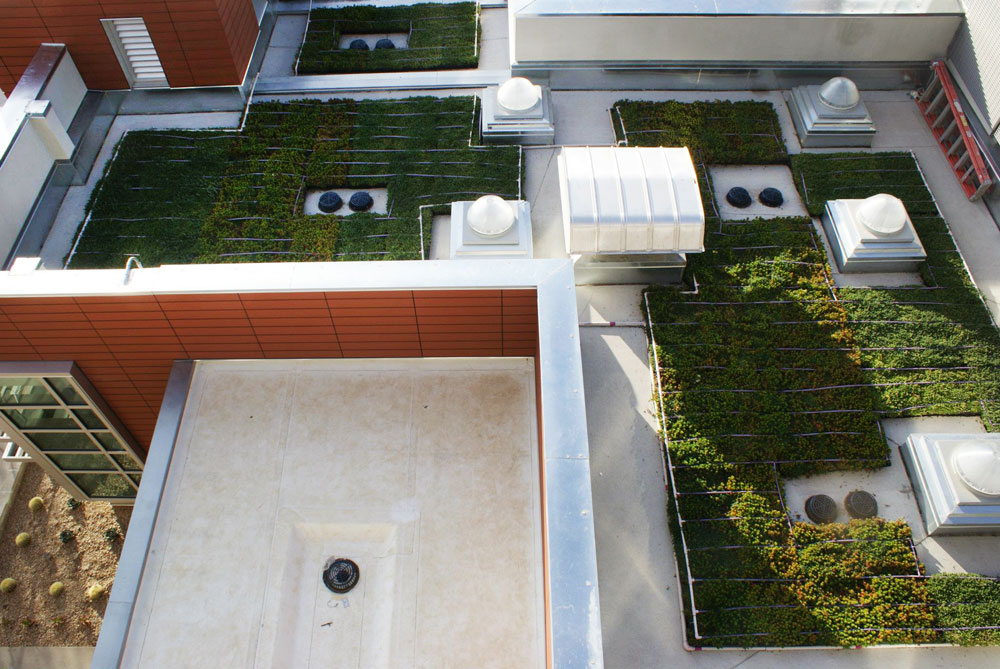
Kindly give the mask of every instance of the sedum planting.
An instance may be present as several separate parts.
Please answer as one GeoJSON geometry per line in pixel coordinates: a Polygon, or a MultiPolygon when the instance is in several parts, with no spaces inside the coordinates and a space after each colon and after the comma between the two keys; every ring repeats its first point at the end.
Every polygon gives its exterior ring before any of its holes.
{"type": "Polygon", "coordinates": [[[429,250],[432,214],[448,212],[451,201],[473,199],[484,194],[497,194],[512,200],[520,194],[520,151],[517,147],[477,145],[475,97],[356,100],[268,102],[251,105],[243,131],[138,131],[127,134],[89,204],[90,218],[71,257],[70,268],[123,267],[129,255],[137,255],[145,266],[189,263],[422,259],[429,250]],[[360,212],[349,216],[304,215],[303,206],[308,189],[386,187],[389,199],[389,213],[360,212]]]}
{"type": "MultiPolygon", "coordinates": [[[[925,576],[905,522],[874,519],[819,526],[794,521],[783,503],[783,478],[836,470],[880,467],[888,463],[888,449],[878,422],[880,418],[919,415],[980,415],[991,430],[998,418],[1000,339],[910,154],[805,154],[789,159],[810,213],[820,215],[827,198],[860,198],[886,191],[904,200],[928,254],[920,286],[886,289],[835,288],[818,228],[807,218],[729,223],[708,214],[705,254],[689,256],[685,288],[653,287],[646,294],[669,469],[671,530],[680,567],[689,643],[696,646],[782,646],[929,643],[992,644],[1000,642],[1000,583],[973,575],[925,576]]],[[[727,132],[744,132],[727,119],[733,103],[618,103],[614,122],[624,122],[630,144],[687,144],[697,159],[726,163],[780,162],[751,136],[728,148],[720,145],[727,132]]],[[[706,170],[699,169],[707,212],[712,211],[706,170]]]]}

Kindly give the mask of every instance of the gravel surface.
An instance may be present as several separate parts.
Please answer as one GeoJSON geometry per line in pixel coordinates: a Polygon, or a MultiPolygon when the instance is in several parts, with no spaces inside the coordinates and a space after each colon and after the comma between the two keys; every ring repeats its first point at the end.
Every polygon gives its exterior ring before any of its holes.
{"type": "Polygon", "coordinates": [[[96,644],[107,600],[107,594],[91,602],[85,594],[89,587],[97,583],[110,592],[132,507],[96,502],[83,502],[75,510],[68,507],[69,494],[55,483],[34,463],[26,463],[23,477],[11,496],[9,513],[0,533],[0,579],[11,577],[17,580],[17,587],[11,593],[0,593],[0,646],[84,646],[96,644]],[[28,532],[33,539],[27,547],[16,547],[14,539],[20,532],[28,532]],[[34,512],[28,509],[28,500],[39,495],[44,501],[44,508],[34,512]],[[66,588],[60,596],[49,595],[49,585],[60,580],[66,588]],[[59,537],[63,529],[73,532],[75,537],[64,544],[59,537]],[[104,533],[117,530],[119,537],[110,542],[104,533]]]}

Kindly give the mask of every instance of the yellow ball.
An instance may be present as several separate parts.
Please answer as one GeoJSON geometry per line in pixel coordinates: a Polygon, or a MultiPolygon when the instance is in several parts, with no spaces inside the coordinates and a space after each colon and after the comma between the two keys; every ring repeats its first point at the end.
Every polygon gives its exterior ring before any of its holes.
{"type": "Polygon", "coordinates": [[[15,589],[17,585],[17,581],[12,578],[4,578],[0,583],[0,591],[7,593],[11,592],[15,589]]]}
{"type": "Polygon", "coordinates": [[[38,511],[44,508],[44,500],[40,497],[37,496],[30,499],[28,503],[28,506],[31,511],[38,511]]]}
{"type": "Polygon", "coordinates": [[[25,547],[31,543],[31,535],[26,532],[22,532],[17,535],[15,539],[15,542],[18,547],[25,547]]]}
{"type": "Polygon", "coordinates": [[[62,582],[56,581],[51,584],[49,590],[49,594],[52,596],[57,596],[61,595],[64,590],[65,586],[62,582]]]}
{"type": "Polygon", "coordinates": [[[104,587],[100,585],[96,584],[87,589],[87,595],[88,599],[92,601],[98,599],[104,595],[105,591],[104,587]]]}

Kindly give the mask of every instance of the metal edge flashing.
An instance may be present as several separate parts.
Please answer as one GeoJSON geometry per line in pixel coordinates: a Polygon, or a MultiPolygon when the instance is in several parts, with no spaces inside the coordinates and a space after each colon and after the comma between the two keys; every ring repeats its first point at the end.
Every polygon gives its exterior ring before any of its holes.
{"type": "MultiPolygon", "coordinates": [[[[70,270],[12,275],[0,272],[0,294],[10,298],[22,295],[64,296],[254,292],[535,288],[538,296],[540,401],[542,418],[543,542],[547,567],[544,577],[550,594],[546,614],[546,635],[551,643],[550,667],[604,667],[586,416],[573,268],[571,260],[493,260],[481,263],[445,261],[393,261],[373,263],[304,263],[180,266],[132,270],[130,281],[123,284],[124,270],[70,270]]],[[[146,461],[143,476],[93,660],[94,669],[118,667],[122,661],[148,553],[155,530],[160,504],[195,365],[193,361],[175,361],[146,461]]]]}
{"type": "Polygon", "coordinates": [[[537,284],[543,449],[544,459],[546,538],[549,567],[546,574],[550,591],[549,612],[553,667],[603,667],[603,654],[586,414],[573,268],[570,261],[564,261],[561,266],[537,284]]]}
{"type": "Polygon", "coordinates": [[[120,666],[150,545],[154,532],[163,491],[195,366],[193,361],[182,360],[174,362],[161,406],[143,473],[143,482],[138,491],[111,592],[91,664],[92,669],[108,669],[120,666]]]}

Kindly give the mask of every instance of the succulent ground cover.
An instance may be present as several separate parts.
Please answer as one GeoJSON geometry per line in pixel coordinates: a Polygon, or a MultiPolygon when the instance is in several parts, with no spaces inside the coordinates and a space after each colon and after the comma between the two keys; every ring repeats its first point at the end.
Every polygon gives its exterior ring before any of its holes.
{"type": "Polygon", "coordinates": [[[637,146],[689,146],[696,161],[707,164],[766,164],[787,163],[788,159],[777,114],[770,103],[753,101],[719,101],[684,103],[672,101],[652,102],[620,100],[612,107],[612,118],[617,140],[622,144],[637,146]]]}
{"type": "MultiPolygon", "coordinates": [[[[989,428],[998,399],[996,369],[1000,340],[910,154],[807,154],[790,158],[795,177],[812,214],[820,214],[826,199],[863,197],[883,191],[903,198],[928,253],[923,286],[887,289],[834,288],[818,231],[808,218],[724,223],[713,213],[707,169],[697,165],[706,209],[706,253],[689,256],[685,289],[655,286],[646,292],[670,469],[671,531],[678,556],[690,644],[698,646],[781,646],[948,642],[974,644],[1000,642],[996,630],[968,628],[1000,627],[999,583],[971,575],[923,576],[906,523],[876,519],[818,526],[792,521],[783,504],[782,478],[832,470],[877,467],[888,463],[888,450],[877,419],[902,415],[980,414],[989,428]]],[[[621,103],[617,105],[631,145],[689,145],[696,160],[712,155],[717,136],[664,127],[663,120],[679,103],[621,103]]],[[[745,143],[719,161],[738,163],[760,162],[761,149],[745,143]]],[[[700,114],[724,117],[727,103],[702,103],[700,114]]]]}
{"type": "Polygon", "coordinates": [[[123,267],[129,255],[137,255],[146,267],[165,263],[420,259],[430,243],[431,214],[446,212],[451,202],[491,194],[517,198],[520,190],[520,155],[518,147],[477,146],[475,97],[355,101],[351,100],[274,102],[252,104],[243,132],[201,131],[135,131],[126,135],[89,205],[90,219],[72,256],[71,268],[123,267]],[[390,205],[388,214],[356,213],[349,216],[305,216],[302,208],[308,188],[387,188],[390,205]]]}
{"type": "Polygon", "coordinates": [[[0,578],[16,580],[16,586],[9,592],[0,592],[0,644],[4,647],[37,646],[92,646],[96,643],[108,599],[107,593],[112,588],[124,537],[132,511],[132,506],[113,506],[104,502],[77,502],[32,462],[20,465],[25,469],[11,495],[3,526],[0,530],[0,578]],[[15,536],[23,532],[29,534],[31,540],[23,546],[16,546],[15,536]],[[104,593],[91,600],[86,593],[96,585],[104,593]],[[41,508],[29,509],[29,500],[37,496],[42,500],[41,508]]]}
{"type": "Polygon", "coordinates": [[[941,218],[912,156],[907,153],[881,154],[802,154],[791,158],[796,181],[811,213],[821,215],[825,200],[837,198],[862,198],[884,191],[902,198],[928,256],[922,271],[924,285],[910,288],[865,289],[837,288],[837,294],[858,344],[860,365],[865,381],[876,385],[879,407],[883,416],[920,415],[981,415],[989,429],[1000,421],[1000,340],[990,315],[972,283],[945,221],[941,218]]]}
{"type": "Polygon", "coordinates": [[[315,74],[428,70],[475,68],[478,62],[477,42],[479,35],[477,5],[471,2],[441,4],[433,3],[391,7],[356,6],[333,9],[314,9],[310,14],[307,34],[299,56],[297,74],[315,74]],[[379,49],[362,51],[338,48],[342,34],[369,34],[374,33],[405,33],[409,34],[408,49],[379,49]]]}

